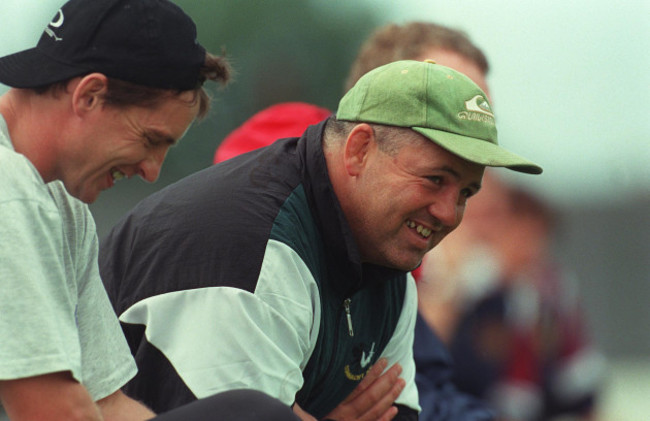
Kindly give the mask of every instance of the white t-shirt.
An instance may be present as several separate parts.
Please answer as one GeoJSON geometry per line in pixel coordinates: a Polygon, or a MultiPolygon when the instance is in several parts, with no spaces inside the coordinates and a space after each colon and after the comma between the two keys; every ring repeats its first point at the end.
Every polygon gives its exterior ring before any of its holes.
{"type": "Polygon", "coordinates": [[[102,399],[117,390],[136,374],[136,366],[101,281],[97,264],[98,243],[94,221],[87,206],[67,193],[62,183],[58,181],[45,184],[36,169],[26,157],[14,151],[4,119],[0,115],[0,290],[0,381],[63,371],[70,371],[74,378],[84,385],[94,400],[102,399]]]}

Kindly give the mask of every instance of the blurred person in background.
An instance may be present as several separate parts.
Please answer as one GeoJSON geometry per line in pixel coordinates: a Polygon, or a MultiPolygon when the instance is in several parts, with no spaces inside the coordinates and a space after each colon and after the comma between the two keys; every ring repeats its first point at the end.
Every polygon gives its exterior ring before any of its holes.
{"type": "MultiPolygon", "coordinates": [[[[179,141],[193,121],[204,116],[211,105],[203,84],[207,79],[225,83],[229,80],[229,67],[226,59],[208,53],[197,41],[195,23],[180,8],[166,0],[72,0],[63,5],[45,29],[36,47],[0,58],[0,82],[12,88],[0,97],[0,239],[0,282],[3,290],[0,306],[0,401],[10,420],[142,420],[156,417],[151,410],[119,390],[138,371],[101,281],[97,263],[98,245],[94,222],[87,205],[118,180],[137,175],[150,182],[155,182],[169,147],[179,141]]],[[[215,412],[227,419],[266,420],[274,412],[273,420],[296,419],[287,406],[256,391],[236,391],[193,403],[158,417],[161,421],[215,419],[215,412]]]]}
{"type": "Polygon", "coordinates": [[[486,80],[489,69],[488,61],[485,55],[470,39],[465,32],[430,22],[411,22],[400,25],[396,24],[389,24],[379,28],[363,43],[357,56],[352,64],[345,86],[346,91],[350,89],[360,77],[371,70],[384,64],[399,60],[419,60],[432,59],[448,67],[456,69],[471,79],[489,96],[489,91],[486,80]]]}
{"type": "Polygon", "coordinates": [[[467,210],[463,225],[438,248],[426,256],[423,262],[419,285],[420,310],[427,322],[437,330],[449,345],[456,365],[455,382],[461,390],[488,401],[503,419],[522,421],[546,420],[566,416],[582,419],[592,419],[604,370],[604,360],[591,341],[586,328],[575,279],[552,253],[557,216],[550,206],[529,190],[509,185],[491,171],[486,171],[482,192],[467,210]]]}

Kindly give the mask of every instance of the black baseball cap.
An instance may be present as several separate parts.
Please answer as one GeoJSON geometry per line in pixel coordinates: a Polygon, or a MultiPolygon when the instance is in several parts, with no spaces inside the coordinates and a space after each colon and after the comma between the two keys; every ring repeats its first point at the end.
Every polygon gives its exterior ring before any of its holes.
{"type": "Polygon", "coordinates": [[[45,86],[94,72],[102,73],[109,77],[141,85],[165,89],[188,90],[197,88],[203,82],[199,71],[205,60],[205,49],[198,43],[196,27],[191,18],[176,5],[167,0],[70,0],[62,6],[45,29],[36,47],[0,58],[0,82],[14,88],[33,88],[45,86]]]}

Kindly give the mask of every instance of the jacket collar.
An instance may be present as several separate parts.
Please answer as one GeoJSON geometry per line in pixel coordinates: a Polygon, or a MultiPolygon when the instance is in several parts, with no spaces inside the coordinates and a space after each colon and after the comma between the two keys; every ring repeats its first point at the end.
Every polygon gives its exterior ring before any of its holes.
{"type": "Polygon", "coordinates": [[[308,128],[299,141],[298,148],[305,160],[303,177],[305,189],[322,236],[328,261],[341,270],[341,276],[334,277],[341,283],[336,287],[341,289],[341,293],[352,293],[364,287],[365,281],[373,283],[405,278],[406,272],[361,262],[359,250],[347,220],[343,212],[330,180],[322,145],[322,138],[327,119],[325,121],[308,128]]]}

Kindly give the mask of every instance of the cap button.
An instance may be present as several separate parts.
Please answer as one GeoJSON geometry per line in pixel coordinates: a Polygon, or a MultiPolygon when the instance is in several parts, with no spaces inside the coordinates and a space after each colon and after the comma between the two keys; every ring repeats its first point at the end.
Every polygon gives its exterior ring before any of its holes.
{"type": "Polygon", "coordinates": [[[431,59],[425,59],[424,62],[427,63],[433,64],[437,64],[435,60],[431,59]]]}

